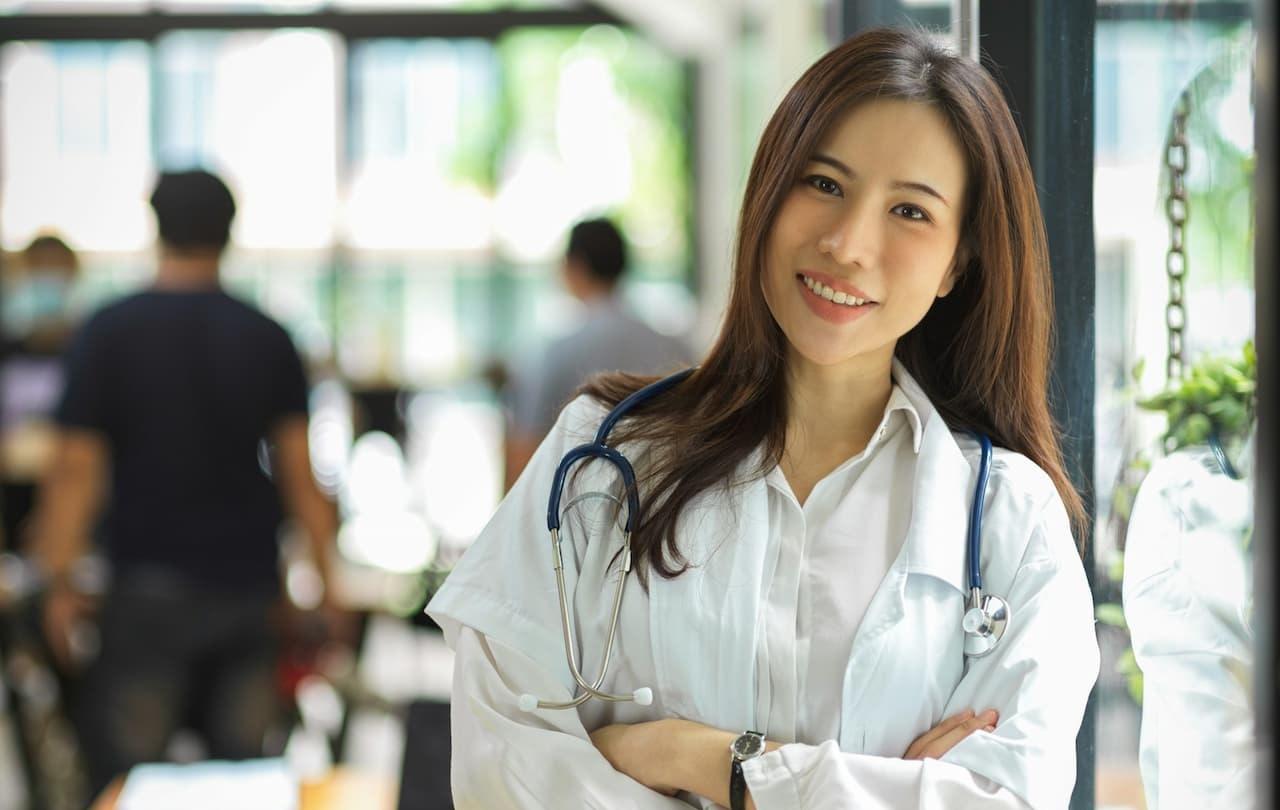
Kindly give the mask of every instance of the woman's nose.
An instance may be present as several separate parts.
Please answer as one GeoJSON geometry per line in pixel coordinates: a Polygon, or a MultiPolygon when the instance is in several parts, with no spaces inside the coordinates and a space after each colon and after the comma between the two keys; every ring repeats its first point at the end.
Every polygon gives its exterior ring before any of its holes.
{"type": "Polygon", "coordinates": [[[832,223],[819,239],[818,249],[840,265],[859,264],[866,266],[871,264],[880,247],[879,223],[874,211],[865,206],[850,206],[846,212],[832,223]]]}

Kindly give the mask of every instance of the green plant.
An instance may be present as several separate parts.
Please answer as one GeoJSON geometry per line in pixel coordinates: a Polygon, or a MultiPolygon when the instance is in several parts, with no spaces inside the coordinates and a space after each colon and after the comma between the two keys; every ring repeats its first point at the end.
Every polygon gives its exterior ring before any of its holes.
{"type": "Polygon", "coordinates": [[[1162,441],[1166,454],[1184,447],[1206,443],[1214,434],[1223,442],[1243,438],[1250,428],[1255,410],[1256,368],[1256,354],[1252,341],[1246,341],[1239,358],[1208,357],[1193,365],[1183,379],[1163,392],[1138,402],[1138,406],[1146,410],[1165,412],[1167,425],[1162,441]]]}
{"type": "MultiPolygon", "coordinates": [[[[1124,677],[1127,691],[1136,704],[1141,705],[1143,694],[1143,674],[1136,661],[1132,646],[1128,645],[1116,661],[1115,671],[1124,677]]],[[[1095,617],[1100,623],[1115,628],[1128,638],[1128,629],[1122,606],[1115,602],[1098,603],[1095,609],[1095,617]]],[[[1113,583],[1120,583],[1123,578],[1123,556],[1117,553],[1107,567],[1106,577],[1113,583]]]]}

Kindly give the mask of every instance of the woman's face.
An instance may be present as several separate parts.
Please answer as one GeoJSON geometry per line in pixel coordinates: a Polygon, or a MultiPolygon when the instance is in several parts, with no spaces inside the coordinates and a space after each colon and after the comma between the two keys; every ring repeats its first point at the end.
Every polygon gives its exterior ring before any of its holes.
{"type": "Polygon", "coordinates": [[[923,103],[894,100],[876,100],[863,103],[837,120],[803,168],[782,205],[769,235],[762,286],[770,311],[789,341],[789,362],[872,371],[890,366],[896,341],[922,319],[935,299],[951,291],[966,189],[965,154],[942,113],[923,103]]]}

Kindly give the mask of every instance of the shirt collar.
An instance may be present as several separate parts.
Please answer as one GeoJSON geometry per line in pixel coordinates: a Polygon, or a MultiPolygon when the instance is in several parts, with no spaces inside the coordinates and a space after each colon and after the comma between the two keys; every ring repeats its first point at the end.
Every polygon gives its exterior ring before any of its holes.
{"type": "MultiPolygon", "coordinates": [[[[863,451],[844,461],[823,478],[841,474],[858,460],[869,458],[884,440],[896,432],[895,419],[900,417],[910,427],[913,452],[919,456],[923,434],[923,422],[917,401],[932,410],[927,397],[903,367],[898,366],[895,359],[894,380],[889,398],[879,424],[863,451]],[[902,383],[914,390],[919,395],[912,397],[902,383]]],[[[776,488],[789,492],[779,465],[775,465],[766,475],[766,481],[776,488]]],[[[762,449],[752,456],[753,462],[757,460],[762,449]]]]}

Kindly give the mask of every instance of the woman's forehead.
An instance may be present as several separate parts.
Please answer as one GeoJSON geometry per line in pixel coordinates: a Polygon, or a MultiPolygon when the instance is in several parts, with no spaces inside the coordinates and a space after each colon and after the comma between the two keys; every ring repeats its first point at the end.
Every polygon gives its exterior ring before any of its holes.
{"type": "Polygon", "coordinates": [[[925,182],[956,199],[963,190],[967,169],[965,152],[948,119],[937,106],[923,102],[892,99],[879,99],[864,102],[844,111],[834,119],[822,136],[814,153],[803,157],[808,161],[821,156],[832,158],[860,176],[883,176],[897,180],[925,182]]]}

